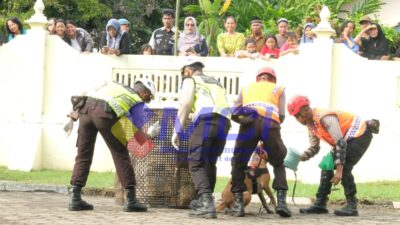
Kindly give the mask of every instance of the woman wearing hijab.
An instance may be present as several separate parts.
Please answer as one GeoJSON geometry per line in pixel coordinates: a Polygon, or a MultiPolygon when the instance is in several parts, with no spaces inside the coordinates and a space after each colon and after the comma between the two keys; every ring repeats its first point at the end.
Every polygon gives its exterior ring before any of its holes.
{"type": "Polygon", "coordinates": [[[208,48],[206,42],[206,40],[204,36],[198,33],[197,28],[196,19],[193,17],[187,17],[184,21],[184,30],[182,34],[180,36],[178,40],[178,49],[179,55],[184,56],[192,55],[197,56],[207,56],[208,54],[208,48]]]}
{"type": "Polygon", "coordinates": [[[357,43],[361,45],[361,46],[364,50],[362,56],[369,59],[382,60],[388,60],[389,58],[389,52],[388,41],[385,36],[379,24],[374,23],[370,23],[372,24],[370,25],[365,28],[359,33],[355,39],[357,43]],[[370,33],[369,34],[369,39],[361,39],[362,34],[366,32],[370,33]]]}
{"type": "Polygon", "coordinates": [[[108,55],[113,55],[129,54],[130,52],[130,42],[129,33],[124,31],[120,29],[120,25],[119,21],[113,18],[108,21],[106,26],[106,30],[103,34],[100,43],[100,48],[101,53],[108,55]]]}
{"type": "Polygon", "coordinates": [[[315,27],[316,26],[312,23],[307,23],[304,27],[300,41],[299,45],[300,44],[301,45],[305,43],[313,43],[316,36],[312,31],[315,27]]]}

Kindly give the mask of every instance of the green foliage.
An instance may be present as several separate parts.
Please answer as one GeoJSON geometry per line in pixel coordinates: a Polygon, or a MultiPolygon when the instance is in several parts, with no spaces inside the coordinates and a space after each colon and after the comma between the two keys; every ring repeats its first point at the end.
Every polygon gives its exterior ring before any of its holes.
{"type": "Polygon", "coordinates": [[[223,30],[223,21],[221,13],[220,14],[223,3],[219,0],[215,0],[213,3],[209,0],[199,0],[199,5],[189,5],[184,7],[183,10],[185,14],[183,15],[192,15],[197,16],[198,24],[199,31],[205,35],[208,47],[209,47],[211,57],[217,55],[217,46],[216,48],[217,37],[223,30]]]}

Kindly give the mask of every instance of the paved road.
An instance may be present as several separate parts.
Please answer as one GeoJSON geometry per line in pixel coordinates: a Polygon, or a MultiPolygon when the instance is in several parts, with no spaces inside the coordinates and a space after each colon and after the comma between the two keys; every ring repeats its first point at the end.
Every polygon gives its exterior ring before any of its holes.
{"type": "Polygon", "coordinates": [[[246,210],[246,217],[242,218],[236,218],[221,214],[218,215],[218,219],[213,220],[199,219],[196,220],[188,217],[189,210],[177,209],[155,208],[150,208],[148,213],[129,213],[121,211],[121,206],[115,204],[114,198],[86,196],[83,198],[93,204],[96,208],[92,211],[71,212],[67,210],[68,200],[68,196],[64,194],[41,192],[8,192],[0,191],[0,225],[17,224],[27,224],[31,225],[42,224],[72,224],[76,225],[87,224],[104,224],[108,225],[113,224],[156,224],[160,225],[169,224],[201,225],[208,224],[312,224],[318,225],[323,224],[400,224],[400,210],[381,206],[364,206],[359,210],[360,216],[349,218],[337,217],[332,214],[306,216],[299,214],[297,206],[289,206],[294,214],[292,218],[281,218],[275,214],[257,214],[259,203],[252,203],[246,210]]]}

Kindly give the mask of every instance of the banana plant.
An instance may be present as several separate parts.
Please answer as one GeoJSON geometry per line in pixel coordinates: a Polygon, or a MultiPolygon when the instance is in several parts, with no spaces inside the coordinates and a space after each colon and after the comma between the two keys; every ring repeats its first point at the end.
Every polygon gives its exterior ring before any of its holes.
{"type": "Polygon", "coordinates": [[[199,30],[206,38],[207,44],[209,48],[209,56],[217,56],[218,53],[217,48],[217,35],[223,32],[223,17],[229,8],[230,4],[231,4],[231,0],[226,0],[223,2],[220,0],[215,0],[212,2],[209,0],[199,0],[199,5],[188,5],[183,8],[184,14],[194,15],[198,15],[197,19],[199,23],[198,26],[199,30]]]}

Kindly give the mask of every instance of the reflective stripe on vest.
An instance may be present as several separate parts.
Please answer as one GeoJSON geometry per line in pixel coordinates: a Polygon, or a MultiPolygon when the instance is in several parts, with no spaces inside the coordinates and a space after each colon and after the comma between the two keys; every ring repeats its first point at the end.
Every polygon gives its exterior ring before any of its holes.
{"type": "Polygon", "coordinates": [[[324,116],[329,115],[334,115],[338,118],[341,131],[346,141],[360,136],[364,133],[366,129],[366,125],[365,121],[351,113],[339,111],[335,111],[315,108],[313,111],[313,115],[315,123],[314,129],[309,127],[310,131],[319,138],[325,141],[333,147],[337,144],[330,135],[321,124],[321,120],[324,116]]]}
{"type": "Polygon", "coordinates": [[[242,88],[243,107],[250,107],[256,109],[257,113],[261,116],[273,119],[280,124],[279,113],[279,100],[284,88],[280,86],[270,82],[257,82],[251,84],[246,87],[242,88]]]}
{"type": "Polygon", "coordinates": [[[195,114],[193,121],[196,121],[199,116],[203,114],[217,113],[229,119],[231,118],[231,114],[226,96],[226,92],[222,85],[215,78],[204,75],[196,75],[191,77],[195,82],[195,91],[194,102],[192,110],[195,114]]]}
{"type": "Polygon", "coordinates": [[[127,113],[131,107],[138,103],[142,101],[138,94],[134,92],[132,88],[123,85],[115,82],[109,82],[96,89],[94,93],[88,94],[89,96],[106,101],[116,114],[119,117],[127,113]]]}

